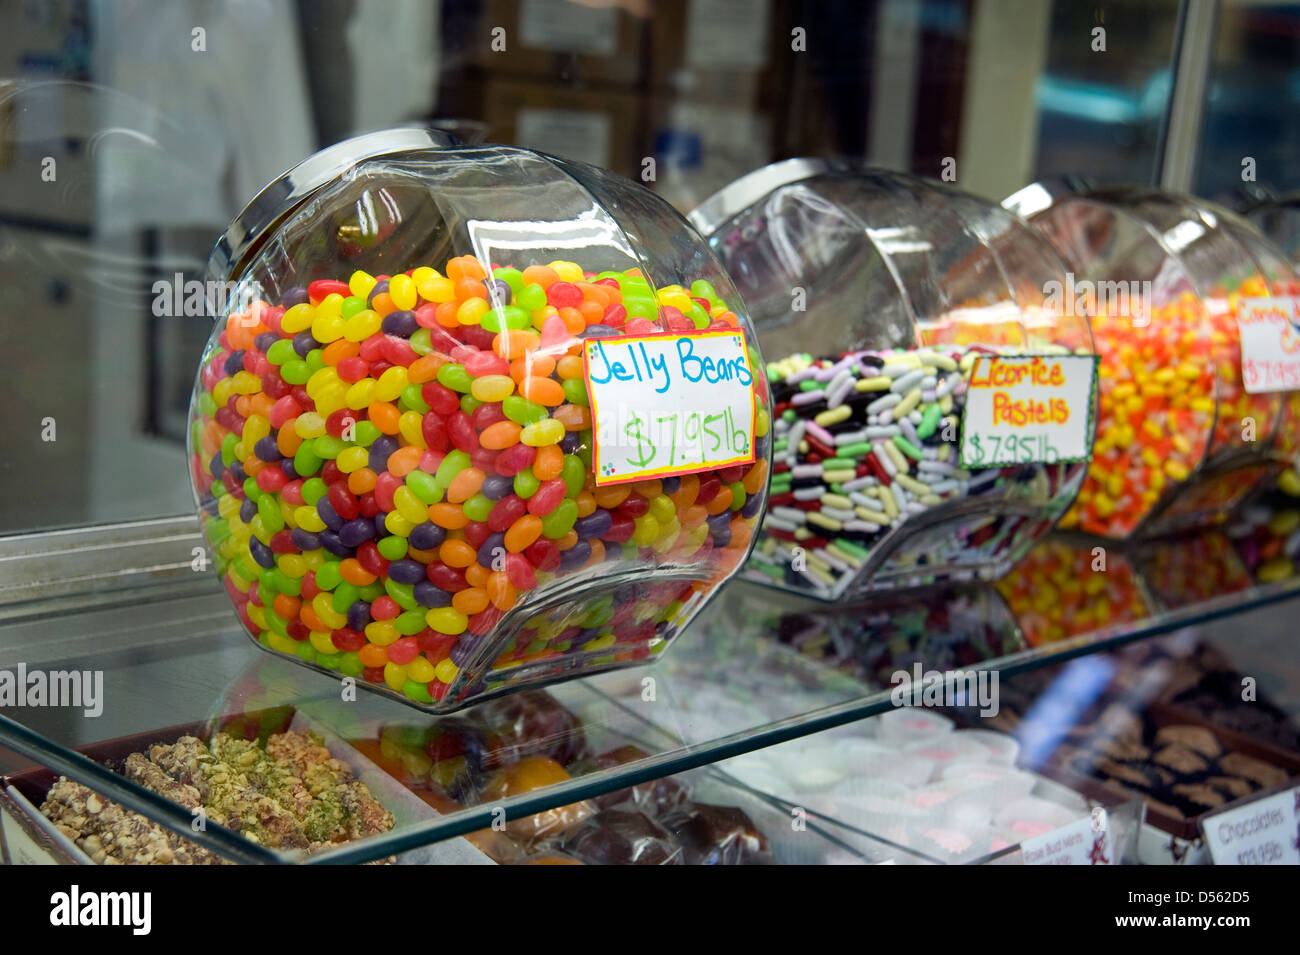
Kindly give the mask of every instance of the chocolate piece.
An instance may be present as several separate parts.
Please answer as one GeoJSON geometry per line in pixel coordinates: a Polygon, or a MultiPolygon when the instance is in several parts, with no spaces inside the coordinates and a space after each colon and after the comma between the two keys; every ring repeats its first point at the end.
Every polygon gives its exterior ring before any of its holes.
{"type": "Polygon", "coordinates": [[[1102,774],[1141,789],[1148,789],[1165,784],[1155,767],[1147,763],[1122,763],[1103,758],[1095,763],[1092,775],[1102,774]]]}
{"type": "Polygon", "coordinates": [[[1092,748],[1112,759],[1122,761],[1147,760],[1151,758],[1152,750],[1133,739],[1119,738],[1108,738],[1096,737],[1092,742],[1092,748]]]}
{"type": "MultiPolygon", "coordinates": [[[[690,794],[686,786],[672,777],[663,777],[606,794],[595,801],[603,809],[612,808],[626,802],[631,802],[641,811],[654,818],[659,818],[688,802],[690,794]]],[[[646,758],[649,754],[635,746],[627,745],[596,757],[596,767],[600,770],[646,758]]]]}
{"type": "Polygon", "coordinates": [[[1197,806],[1206,809],[1212,809],[1224,805],[1227,801],[1226,797],[1212,786],[1201,784],[1179,784],[1172,787],[1173,793],[1186,799],[1197,806]]]}
{"type": "Polygon", "coordinates": [[[1208,769],[1209,764],[1200,754],[1184,745],[1175,743],[1166,746],[1155,754],[1153,761],[1158,764],[1181,774],[1193,774],[1203,772],[1208,769]]]}
{"type": "Polygon", "coordinates": [[[602,812],[584,821],[582,825],[566,834],[562,844],[564,850],[589,863],[611,865],[651,865],[682,864],[682,853],[669,834],[642,813],[614,809],[602,812]]]}
{"type": "Polygon", "coordinates": [[[1240,777],[1230,776],[1216,776],[1208,778],[1206,782],[1222,792],[1230,799],[1240,798],[1248,795],[1257,788],[1249,781],[1240,777]]]}
{"type": "Polygon", "coordinates": [[[1281,785],[1287,781],[1289,775],[1283,769],[1241,753],[1234,752],[1223,756],[1219,761],[1219,766],[1229,774],[1243,777],[1263,788],[1268,788],[1281,785]]]}
{"type": "Polygon", "coordinates": [[[1158,730],[1155,739],[1156,745],[1180,744],[1210,759],[1214,759],[1221,755],[1222,748],[1212,732],[1206,728],[1192,725],[1172,725],[1162,727],[1158,730]]]}
{"type": "Polygon", "coordinates": [[[663,819],[664,826],[677,837],[686,852],[686,861],[690,864],[766,864],[771,862],[767,838],[756,828],[749,816],[738,808],[696,803],[690,803],[663,819]]]}

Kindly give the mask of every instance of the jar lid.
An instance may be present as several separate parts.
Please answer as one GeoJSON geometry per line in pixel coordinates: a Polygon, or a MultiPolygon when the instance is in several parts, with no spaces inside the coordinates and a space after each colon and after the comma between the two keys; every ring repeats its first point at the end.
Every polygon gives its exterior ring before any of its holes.
{"type": "Polygon", "coordinates": [[[703,236],[709,236],[728,220],[779,188],[816,175],[851,168],[844,164],[830,160],[800,157],[771,164],[753,171],[732,182],[705,200],[686,217],[703,236]]]}
{"type": "Polygon", "coordinates": [[[218,240],[209,258],[207,276],[209,280],[227,281],[233,279],[270,233],[273,226],[321,189],[362,161],[380,156],[425,149],[440,149],[460,144],[460,140],[449,132],[433,128],[401,127],[368,133],[339,142],[314,154],[282,174],[261,190],[234,219],[226,231],[218,240]]]}

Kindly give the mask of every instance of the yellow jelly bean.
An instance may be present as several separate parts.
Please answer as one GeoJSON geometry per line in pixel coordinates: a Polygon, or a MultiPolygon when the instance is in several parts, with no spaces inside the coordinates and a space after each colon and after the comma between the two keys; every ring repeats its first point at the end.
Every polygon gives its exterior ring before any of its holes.
{"type": "Polygon", "coordinates": [[[373,621],[365,626],[364,633],[368,640],[381,646],[387,646],[395,642],[401,635],[391,621],[373,621]]]}
{"type": "Polygon", "coordinates": [[[1180,463],[1174,460],[1168,460],[1164,462],[1164,472],[1171,478],[1177,481],[1181,481],[1186,480],[1189,475],[1188,469],[1180,463]]]}
{"type": "Polygon", "coordinates": [[[514,389],[514,381],[508,375],[488,375],[474,380],[471,385],[471,393],[474,398],[484,403],[501,401],[513,393],[514,389]]]}
{"type": "Polygon", "coordinates": [[[336,293],[331,293],[322,300],[316,307],[316,314],[337,317],[340,315],[343,302],[343,297],[336,293]]]}
{"type": "Polygon", "coordinates": [[[305,386],[308,396],[314,399],[328,388],[341,383],[334,368],[326,366],[314,372],[309,378],[305,386]]]}
{"type": "Polygon", "coordinates": [[[440,633],[451,635],[457,635],[464,632],[468,625],[468,617],[451,607],[430,609],[426,615],[426,622],[431,628],[440,633]]]}
{"type": "Polygon", "coordinates": [[[435,668],[435,674],[437,679],[444,683],[449,684],[455,680],[459,672],[459,669],[449,656],[440,661],[435,668]]]}
{"type": "Polygon", "coordinates": [[[309,569],[314,571],[319,569],[326,561],[326,554],[322,547],[302,554],[303,559],[309,569]]]}
{"type": "Polygon", "coordinates": [[[612,633],[606,633],[594,639],[586,644],[583,648],[584,652],[605,650],[613,646],[616,641],[616,636],[612,633]]]}
{"type": "Polygon", "coordinates": [[[286,310],[281,319],[281,328],[284,333],[296,334],[311,327],[315,312],[312,306],[307,303],[300,303],[286,310]]]}
{"type": "Polygon", "coordinates": [[[234,386],[233,381],[229,378],[224,378],[214,386],[212,393],[214,400],[218,406],[225,405],[234,392],[234,386]]]}
{"type": "Polygon", "coordinates": [[[375,384],[374,393],[374,400],[389,402],[397,400],[409,383],[407,368],[399,365],[395,365],[385,370],[375,384]]]}
{"type": "Polygon", "coordinates": [[[327,592],[322,591],[313,598],[311,604],[313,610],[320,619],[324,623],[332,629],[338,629],[347,625],[347,617],[335,611],[332,605],[332,596],[327,592]]]}
{"type": "Polygon", "coordinates": [[[394,305],[400,310],[409,310],[415,307],[417,296],[417,290],[414,282],[409,276],[399,273],[389,279],[388,293],[394,305]]]}
{"type": "Polygon", "coordinates": [[[325,631],[310,631],[308,637],[310,643],[319,653],[326,654],[338,653],[338,649],[334,646],[330,633],[325,631]]]}
{"type": "Polygon", "coordinates": [[[348,282],[349,289],[353,296],[358,298],[365,299],[370,293],[377,281],[374,277],[363,271],[359,270],[353,273],[348,282]]]}
{"type": "Polygon", "coordinates": [[[361,342],[378,332],[382,323],[382,318],[375,311],[368,309],[364,309],[345,321],[343,328],[343,337],[349,341],[356,342],[361,342]]]}
{"type": "Polygon", "coordinates": [[[416,411],[406,411],[399,418],[399,433],[406,443],[423,449],[428,447],[422,431],[422,416],[416,411]]]}
{"type": "Polygon", "coordinates": [[[436,667],[423,656],[417,656],[405,666],[408,679],[421,683],[427,683],[434,679],[436,674],[436,667]]]}
{"type": "Polygon", "coordinates": [[[760,406],[755,417],[755,436],[759,438],[763,437],[769,432],[771,419],[769,414],[766,408],[760,406]]]}
{"type": "Polygon", "coordinates": [[[469,326],[475,326],[480,324],[483,315],[488,311],[490,306],[486,300],[475,297],[465,301],[457,308],[456,317],[459,324],[469,326]]]}
{"type": "Polygon", "coordinates": [[[657,520],[665,524],[676,517],[676,505],[667,495],[661,494],[649,502],[649,513],[657,520]]]}
{"type": "Polygon", "coordinates": [[[401,691],[407,679],[405,666],[387,662],[384,667],[384,680],[387,685],[394,690],[401,691]]]}
{"type": "Polygon", "coordinates": [[[420,296],[431,302],[440,304],[455,301],[455,284],[452,280],[438,276],[421,283],[418,289],[420,296]]]}
{"type": "Polygon", "coordinates": [[[280,570],[292,579],[300,579],[305,576],[308,568],[301,554],[284,554],[277,557],[277,565],[280,570]]]}
{"type": "Polygon", "coordinates": [[[305,440],[323,436],[326,432],[326,423],[324,418],[313,410],[300,414],[294,421],[294,431],[297,435],[305,440]]]}
{"type": "Polygon", "coordinates": [[[385,519],[385,526],[389,533],[407,539],[416,524],[428,522],[428,514],[426,508],[420,521],[414,522],[409,520],[396,510],[389,512],[385,519]]]}
{"type": "Polygon", "coordinates": [[[291,638],[273,631],[267,631],[268,645],[277,652],[292,655],[297,655],[297,643],[291,638]]]}
{"type": "Polygon", "coordinates": [[[660,524],[651,514],[646,514],[634,520],[634,530],[632,538],[639,545],[646,546],[650,544],[659,536],[660,524]]]}
{"type": "Polygon", "coordinates": [[[553,418],[545,418],[524,427],[520,434],[520,441],[525,445],[535,447],[543,447],[555,444],[562,440],[565,434],[565,427],[563,423],[553,418]]]}
{"type": "Polygon", "coordinates": [[[315,400],[317,412],[327,416],[344,408],[347,389],[340,384],[325,389],[315,400]]]}
{"type": "Polygon", "coordinates": [[[556,272],[559,279],[568,282],[576,282],[583,281],[584,275],[582,268],[577,264],[573,262],[564,260],[555,260],[548,265],[556,272]]]}
{"type": "Polygon", "coordinates": [[[318,533],[326,527],[315,508],[308,505],[301,505],[295,509],[295,520],[300,528],[311,533],[318,533]]]}
{"type": "Polygon", "coordinates": [[[412,270],[411,277],[412,282],[416,285],[417,289],[430,279],[440,277],[438,272],[433,268],[426,266],[421,266],[412,270]]]}
{"type": "Polygon", "coordinates": [[[363,378],[350,386],[346,391],[344,400],[347,407],[354,410],[361,410],[367,408],[375,399],[375,380],[371,378],[363,378]]]}
{"type": "Polygon", "coordinates": [[[261,390],[261,381],[257,376],[245,370],[241,370],[231,377],[232,386],[235,393],[245,395],[254,394],[261,390]]]}
{"type": "Polygon", "coordinates": [[[343,337],[346,326],[345,320],[336,313],[332,314],[324,311],[322,302],[322,307],[318,307],[311,326],[312,335],[318,342],[329,343],[343,337]]]}
{"type": "Polygon", "coordinates": [[[407,486],[403,485],[396,488],[393,494],[394,505],[397,512],[414,525],[428,521],[428,507],[407,486]]]}
{"type": "Polygon", "coordinates": [[[239,513],[242,502],[232,495],[226,494],[221,497],[218,501],[218,512],[220,517],[228,520],[239,513]]]}
{"type": "Polygon", "coordinates": [[[344,449],[336,456],[336,464],[341,472],[348,474],[368,465],[369,457],[369,451],[366,447],[355,446],[344,449]]]}

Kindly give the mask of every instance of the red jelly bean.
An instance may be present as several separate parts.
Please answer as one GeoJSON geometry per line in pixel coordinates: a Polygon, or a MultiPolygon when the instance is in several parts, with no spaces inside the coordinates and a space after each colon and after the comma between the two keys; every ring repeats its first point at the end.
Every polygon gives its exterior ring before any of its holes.
{"type": "Polygon", "coordinates": [[[367,641],[363,633],[347,628],[341,628],[331,632],[331,642],[340,652],[354,652],[360,650],[367,641]]]}
{"type": "Polygon", "coordinates": [[[464,337],[466,343],[483,350],[491,350],[493,341],[495,337],[494,333],[480,326],[466,326],[461,328],[461,332],[464,337]]]}
{"type": "Polygon", "coordinates": [[[696,498],[694,503],[698,505],[705,505],[715,497],[721,488],[721,483],[716,476],[710,474],[701,478],[696,498]]]}
{"type": "Polygon", "coordinates": [[[357,355],[339,360],[336,370],[340,379],[347,382],[357,382],[367,377],[370,373],[370,363],[357,355]]]}
{"type": "MultiPolygon", "coordinates": [[[[537,516],[545,516],[555,509],[564,498],[566,493],[566,487],[564,481],[560,478],[554,478],[543,482],[535,493],[529,498],[527,506],[528,512],[537,516]]],[[[648,502],[644,508],[648,512],[648,502]]]]}
{"type": "Polygon", "coordinates": [[[308,639],[310,632],[300,619],[294,619],[286,622],[286,632],[292,639],[300,641],[308,639]]]}
{"type": "Polygon", "coordinates": [[[441,415],[434,411],[429,411],[423,417],[421,423],[421,432],[429,449],[439,452],[446,452],[450,445],[450,441],[444,419],[441,415]]]}
{"type": "Polygon", "coordinates": [[[370,608],[370,617],[375,620],[388,620],[395,619],[402,611],[401,607],[390,596],[382,595],[373,601],[370,608]]]}
{"type": "Polygon", "coordinates": [[[279,491],[289,480],[287,476],[279,467],[264,467],[258,473],[255,480],[258,487],[262,492],[271,493],[279,491]]]}
{"type": "Polygon", "coordinates": [[[659,324],[644,318],[637,317],[628,320],[625,326],[626,332],[630,335],[643,335],[659,333],[663,330],[659,324]]]}
{"type": "Polygon", "coordinates": [[[559,281],[552,284],[547,291],[547,303],[557,308],[568,307],[576,307],[581,304],[583,297],[581,290],[575,285],[569,282],[559,281]]]}
{"type": "Polygon", "coordinates": [[[384,667],[365,667],[362,672],[362,677],[364,681],[377,684],[384,681],[384,667]]]}
{"type": "Polygon", "coordinates": [[[525,554],[510,553],[506,555],[504,570],[510,583],[520,591],[526,591],[534,589],[537,585],[535,574],[531,563],[525,554]]]}
{"type": "Polygon", "coordinates": [[[339,469],[335,461],[332,459],[326,462],[322,467],[320,476],[323,482],[329,485],[342,480],[346,480],[346,476],[339,469]]]}
{"type": "Polygon", "coordinates": [[[318,303],[331,294],[337,294],[345,298],[351,295],[349,286],[345,282],[327,279],[321,279],[310,283],[307,289],[309,298],[312,303],[318,303]]]}
{"type": "Polygon", "coordinates": [[[281,498],[292,506],[300,506],[304,504],[304,500],[302,496],[302,479],[296,479],[287,483],[281,490],[281,498]]]}
{"type": "Polygon", "coordinates": [[[393,498],[395,490],[403,483],[402,479],[396,477],[385,470],[382,474],[378,475],[373,492],[376,502],[383,511],[390,512],[395,509],[393,498]]]}
{"type": "Polygon", "coordinates": [[[638,494],[632,494],[616,509],[616,514],[632,519],[640,518],[649,512],[649,502],[638,494]]]}
{"type": "Polygon", "coordinates": [[[481,431],[492,425],[501,421],[507,420],[499,402],[490,402],[479,406],[470,417],[471,422],[475,428],[481,431]]]}
{"type": "Polygon", "coordinates": [[[494,471],[503,476],[512,477],[520,471],[531,466],[536,456],[536,449],[530,446],[522,444],[516,444],[500,452],[494,463],[494,471]]]}
{"type": "Polygon", "coordinates": [[[460,398],[455,392],[438,382],[431,381],[425,383],[421,389],[422,397],[432,410],[445,417],[460,409],[460,398]]]}
{"type": "Polygon", "coordinates": [[[315,409],[314,400],[310,397],[306,391],[305,386],[295,385],[290,389],[290,394],[298,405],[305,411],[315,409]]]}
{"type": "Polygon", "coordinates": [[[491,375],[508,375],[510,366],[508,361],[492,352],[477,350],[462,362],[467,372],[475,378],[491,375]]]}
{"type": "Polygon", "coordinates": [[[269,371],[274,368],[266,358],[264,354],[255,350],[250,350],[245,354],[244,363],[245,370],[260,377],[269,371]]]}
{"type": "Polygon", "coordinates": [[[613,543],[623,543],[631,539],[635,527],[633,519],[623,516],[618,512],[614,512],[610,529],[603,536],[603,540],[613,543]]]}
{"type": "Polygon", "coordinates": [[[523,555],[536,570],[545,572],[554,570],[559,567],[561,559],[561,552],[558,545],[555,541],[542,537],[524,550],[523,555]]]}
{"type": "Polygon", "coordinates": [[[430,661],[435,663],[448,656],[451,650],[459,639],[458,635],[443,634],[429,628],[417,635],[416,639],[420,649],[430,661]]]}
{"type": "Polygon", "coordinates": [[[293,543],[290,531],[286,529],[278,532],[272,536],[269,546],[272,551],[277,554],[283,554],[296,553],[298,550],[297,546],[293,543]]]}
{"type": "Polygon", "coordinates": [[[462,343],[457,345],[451,352],[450,356],[453,362],[464,364],[469,359],[482,353],[480,349],[476,347],[462,343]]]}
{"type": "Polygon", "coordinates": [[[486,522],[471,522],[463,528],[464,540],[477,550],[487,539],[492,532],[489,528],[486,522]]]}
{"type": "Polygon", "coordinates": [[[429,474],[434,474],[440,466],[445,457],[445,453],[441,451],[426,450],[422,453],[417,465],[418,469],[429,474]]]}
{"type": "Polygon", "coordinates": [[[404,665],[411,662],[419,653],[418,643],[413,636],[401,637],[387,647],[388,661],[398,665],[404,665]]]}
{"type": "Polygon", "coordinates": [[[359,357],[368,362],[374,362],[383,360],[384,356],[383,345],[383,336],[374,335],[361,342],[359,352],[359,357]]]}
{"type": "Polygon", "coordinates": [[[286,422],[296,417],[301,413],[301,409],[290,395],[286,395],[275,402],[271,409],[268,419],[272,427],[278,429],[283,427],[286,422]]]}
{"type": "Polygon", "coordinates": [[[492,472],[495,468],[495,464],[499,451],[482,448],[480,447],[470,452],[471,456],[471,462],[474,467],[486,473],[492,472]]]}
{"type": "Polygon", "coordinates": [[[428,564],[425,574],[431,583],[443,590],[452,593],[465,589],[468,585],[463,570],[451,567],[439,562],[428,564]]]}
{"type": "Polygon", "coordinates": [[[717,472],[719,478],[723,483],[732,484],[741,481],[752,465],[741,465],[722,469],[717,472]]]}
{"type": "Polygon", "coordinates": [[[373,518],[378,514],[380,509],[373,492],[369,492],[361,497],[359,501],[359,510],[362,517],[373,518]]]}
{"type": "Polygon", "coordinates": [[[492,632],[504,614],[494,607],[490,606],[483,611],[470,617],[467,628],[469,632],[477,635],[492,632]]]}
{"type": "Polygon", "coordinates": [[[527,511],[527,503],[516,494],[511,494],[504,497],[496,503],[490,512],[486,522],[490,530],[494,532],[504,532],[520,517],[527,511]]]}
{"type": "Polygon", "coordinates": [[[436,315],[436,306],[427,303],[417,307],[413,311],[417,324],[426,329],[436,329],[438,326],[436,315]]]}
{"type": "Polygon", "coordinates": [[[663,306],[661,311],[669,331],[682,332],[695,330],[694,322],[673,306],[663,306]]]}
{"type": "Polygon", "coordinates": [[[602,315],[601,323],[611,327],[618,328],[625,324],[627,320],[627,313],[626,309],[623,305],[615,303],[606,306],[602,315]]]}
{"type": "Polygon", "coordinates": [[[354,519],[359,515],[358,499],[348,491],[346,485],[342,482],[328,486],[327,497],[330,504],[342,519],[350,521],[354,519]]]}
{"type": "Polygon", "coordinates": [[[477,433],[468,416],[462,411],[457,411],[449,416],[446,422],[447,432],[452,444],[458,449],[467,453],[475,451],[480,447],[477,433]]]}
{"type": "Polygon", "coordinates": [[[357,547],[357,560],[366,571],[377,576],[383,576],[387,571],[389,563],[379,552],[374,540],[367,540],[357,547]]]}
{"type": "Polygon", "coordinates": [[[393,336],[384,336],[383,355],[384,359],[394,365],[408,366],[420,356],[406,340],[393,336]]]}
{"type": "Polygon", "coordinates": [[[309,601],[322,591],[316,584],[314,571],[309,571],[304,575],[301,590],[301,596],[304,601],[309,601]]]}
{"type": "Polygon", "coordinates": [[[268,397],[277,400],[290,394],[291,386],[281,378],[277,371],[269,371],[261,377],[263,391],[268,397]]]}
{"type": "Polygon", "coordinates": [[[393,367],[393,363],[381,359],[371,363],[370,370],[371,377],[376,378],[380,377],[388,368],[393,367]]]}

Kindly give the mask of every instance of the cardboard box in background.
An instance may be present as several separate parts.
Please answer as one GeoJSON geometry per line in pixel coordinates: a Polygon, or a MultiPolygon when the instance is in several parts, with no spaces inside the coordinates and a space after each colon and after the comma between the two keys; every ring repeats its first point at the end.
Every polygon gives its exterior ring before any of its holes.
{"type": "Polygon", "coordinates": [[[706,101],[768,109],[780,93],[787,59],[780,46],[783,34],[773,0],[656,0],[650,20],[649,63],[650,84],[657,94],[673,94],[706,101]]]}
{"type": "Polygon", "coordinates": [[[642,119],[641,99],[633,93],[574,88],[531,81],[493,77],[486,82],[482,94],[482,116],[488,127],[487,141],[523,146],[608,168],[624,176],[635,177],[639,168],[642,119]]]}
{"type": "Polygon", "coordinates": [[[655,97],[650,100],[648,124],[649,152],[656,160],[656,181],[645,183],[685,213],[737,178],[772,161],[772,122],[768,115],[751,107],[724,104],[681,97],[655,97]]]}
{"type": "Polygon", "coordinates": [[[644,49],[648,11],[656,5],[643,0],[484,0],[483,12],[472,40],[472,62],[492,75],[522,75],[631,86],[643,79],[644,49]],[[505,51],[492,49],[496,30],[504,30],[505,51]]]}

